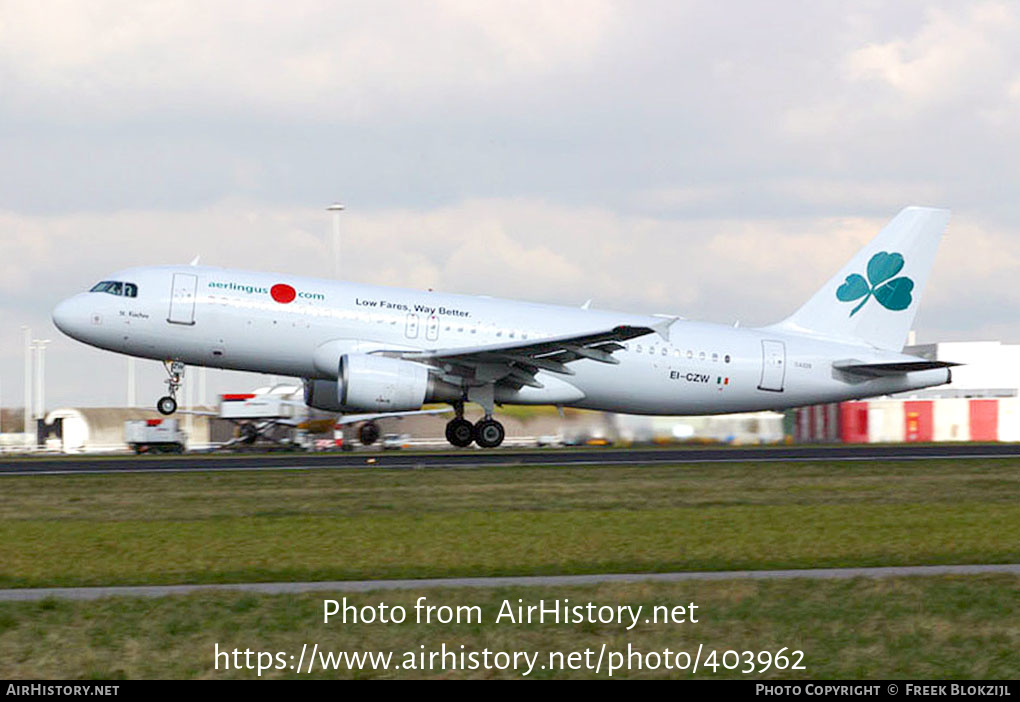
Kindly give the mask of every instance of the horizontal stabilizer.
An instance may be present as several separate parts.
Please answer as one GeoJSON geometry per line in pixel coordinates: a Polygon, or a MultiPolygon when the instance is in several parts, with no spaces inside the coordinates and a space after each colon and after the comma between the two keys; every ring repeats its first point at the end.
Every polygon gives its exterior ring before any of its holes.
{"type": "Polygon", "coordinates": [[[870,377],[879,377],[901,375],[912,372],[954,367],[962,364],[951,362],[923,360],[913,361],[875,363],[863,363],[852,361],[835,362],[832,367],[845,372],[870,377]]]}

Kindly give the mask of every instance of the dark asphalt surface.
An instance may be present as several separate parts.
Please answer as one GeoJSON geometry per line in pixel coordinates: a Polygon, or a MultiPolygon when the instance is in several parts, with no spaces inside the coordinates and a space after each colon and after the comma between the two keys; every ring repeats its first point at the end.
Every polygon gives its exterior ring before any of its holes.
{"type": "Polygon", "coordinates": [[[816,580],[954,575],[960,576],[993,573],[1001,573],[1020,576],[1020,564],[911,566],[782,570],[690,572],[545,576],[469,577],[464,578],[301,582],[289,582],[132,586],[14,589],[0,590],[0,601],[27,601],[55,598],[86,600],[120,596],[137,597],[159,597],[205,591],[238,591],[268,594],[285,594],[309,592],[366,592],[382,590],[408,590],[440,588],[542,586],[549,587],[628,582],[676,582],[698,580],[766,579],[811,579],[816,580]]]}
{"type": "Polygon", "coordinates": [[[385,452],[303,453],[196,454],[180,456],[3,457],[0,461],[0,475],[127,472],[289,469],[330,469],[376,467],[405,469],[540,465],[559,466],[582,465],[667,464],[729,462],[912,460],[966,458],[1020,458],[1020,444],[920,444],[846,446],[689,447],[617,449],[595,448],[537,450],[498,449],[494,450],[463,449],[428,452],[391,451],[385,452]]]}

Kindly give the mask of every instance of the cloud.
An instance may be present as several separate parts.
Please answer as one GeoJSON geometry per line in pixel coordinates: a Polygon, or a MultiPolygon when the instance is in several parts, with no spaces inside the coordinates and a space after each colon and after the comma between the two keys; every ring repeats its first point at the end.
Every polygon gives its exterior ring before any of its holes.
{"type": "Polygon", "coordinates": [[[427,4],[405,0],[381,0],[370,3],[338,3],[321,0],[297,0],[285,4],[263,0],[227,4],[187,1],[169,3],[147,0],[20,2],[7,0],[0,11],[0,68],[8,109],[25,116],[40,115],[48,119],[109,121],[199,113],[245,114],[250,110],[307,121],[330,119],[361,120],[395,109],[440,109],[452,94],[468,92],[482,99],[497,99],[517,82],[575,69],[595,52],[613,25],[613,6],[606,0],[508,0],[496,3],[443,0],[427,4]]]}
{"type": "Polygon", "coordinates": [[[859,137],[865,130],[888,130],[888,123],[928,128],[934,122],[951,118],[956,122],[954,131],[970,129],[972,121],[987,127],[988,122],[1002,121],[1002,110],[1013,110],[1017,101],[1014,89],[1020,76],[1020,48],[1014,38],[1020,25],[1020,13],[1015,6],[1001,1],[926,7],[919,22],[908,24],[892,38],[875,40],[873,32],[846,49],[835,64],[830,87],[809,100],[788,107],[784,119],[788,135],[805,134],[821,138],[834,135],[859,137]]]}
{"type": "Polygon", "coordinates": [[[204,257],[202,262],[329,277],[327,202],[343,199],[344,273],[356,281],[556,302],[675,314],[750,325],[772,322],[788,314],[904,204],[933,204],[957,212],[917,323],[941,337],[1020,340],[1014,288],[1020,221],[1020,53],[1015,38],[1020,12],[1006,3],[898,2],[765,4],[595,0],[334,3],[323,0],[236,3],[0,0],[0,334],[0,375],[8,392],[20,372],[18,324],[55,338],[50,371],[66,397],[119,401],[123,360],[56,337],[47,319],[53,302],[124,266],[204,257]]]}
{"type": "MultiPolygon", "coordinates": [[[[882,227],[886,218],[826,217],[735,219],[682,219],[622,216],[606,208],[565,206],[531,199],[488,199],[423,210],[346,211],[342,216],[344,277],[358,282],[498,296],[575,306],[593,297],[595,308],[670,314],[748,326],[775,322],[791,313],[882,227]]],[[[57,300],[86,288],[116,269],[136,265],[185,262],[200,252],[204,264],[330,277],[329,216],[323,209],[266,207],[235,201],[189,212],[131,212],[50,216],[0,215],[0,325],[11,332],[0,361],[4,375],[17,377],[21,356],[15,335],[21,323],[54,340],[50,373],[65,402],[86,392],[98,399],[119,402],[120,390],[103,389],[103,377],[115,388],[124,362],[112,354],[87,351],[89,374],[81,377],[81,363],[71,363],[84,349],[51,328],[47,315],[57,300]]],[[[1010,231],[965,216],[954,221],[918,321],[934,332],[1002,330],[1001,311],[1020,305],[1013,279],[1020,262],[1020,245],[1010,231]]]]}
{"type": "Polygon", "coordinates": [[[886,85],[918,107],[938,101],[947,101],[984,94],[990,89],[994,92],[1001,90],[1016,73],[1017,50],[1015,41],[1018,19],[1015,7],[999,2],[986,2],[959,6],[950,11],[933,8],[926,13],[926,21],[913,36],[882,43],[872,43],[855,50],[846,57],[845,69],[850,79],[862,81],[876,80],[886,85]]]}

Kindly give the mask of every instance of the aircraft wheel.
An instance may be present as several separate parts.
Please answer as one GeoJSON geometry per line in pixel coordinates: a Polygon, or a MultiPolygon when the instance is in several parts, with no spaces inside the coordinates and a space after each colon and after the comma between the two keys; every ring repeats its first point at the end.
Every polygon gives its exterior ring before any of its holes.
{"type": "Polygon", "coordinates": [[[480,447],[487,448],[494,448],[501,445],[505,437],[505,431],[503,425],[498,421],[491,419],[483,419],[474,426],[474,437],[476,442],[480,447]]]}
{"type": "Polygon", "coordinates": [[[250,424],[242,424],[239,428],[240,441],[245,444],[254,444],[258,436],[258,431],[254,425],[250,424]]]}
{"type": "Polygon", "coordinates": [[[358,433],[359,440],[362,445],[368,446],[376,442],[380,436],[380,431],[377,424],[373,422],[367,422],[359,428],[358,433]]]}
{"type": "Polygon", "coordinates": [[[450,420],[446,427],[446,437],[449,443],[457,447],[466,447],[470,445],[474,439],[474,426],[468,421],[461,418],[450,420]]]}
{"type": "Polygon", "coordinates": [[[159,412],[164,415],[170,415],[176,412],[178,406],[176,401],[173,397],[165,396],[158,400],[156,407],[159,412]]]}

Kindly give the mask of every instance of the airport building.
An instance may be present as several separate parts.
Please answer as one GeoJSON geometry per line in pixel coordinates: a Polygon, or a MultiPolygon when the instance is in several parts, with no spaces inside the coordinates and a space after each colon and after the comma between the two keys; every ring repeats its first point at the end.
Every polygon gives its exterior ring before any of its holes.
{"type": "Polygon", "coordinates": [[[963,441],[1020,441],[1020,345],[989,341],[985,342],[946,342],[908,347],[907,352],[930,360],[947,361],[963,364],[952,368],[952,384],[879,399],[818,405],[794,410],[790,417],[790,431],[795,441],[806,443],[830,442],[859,443],[963,441]]]}

